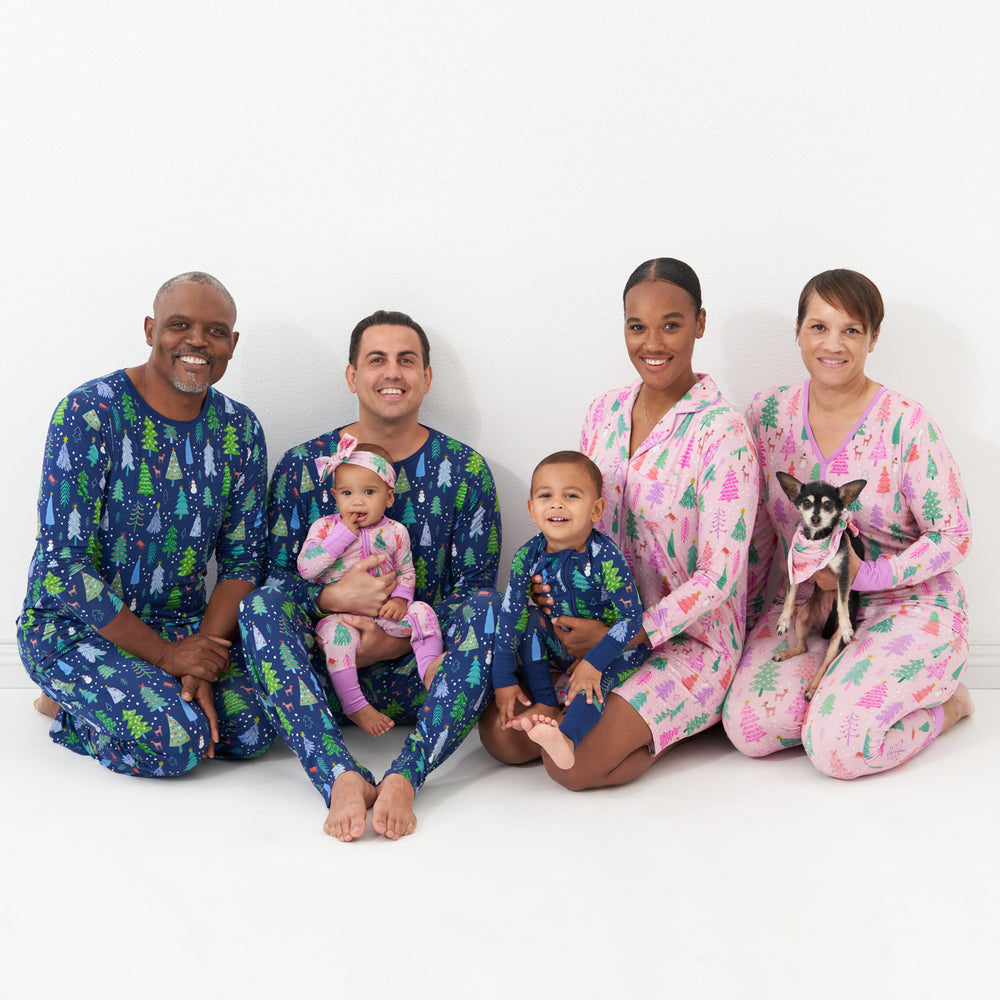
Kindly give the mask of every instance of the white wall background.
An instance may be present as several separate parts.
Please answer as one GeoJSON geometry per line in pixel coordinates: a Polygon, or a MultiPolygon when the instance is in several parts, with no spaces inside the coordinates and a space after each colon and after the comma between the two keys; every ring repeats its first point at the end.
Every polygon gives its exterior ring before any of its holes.
{"type": "Polygon", "coordinates": [[[343,383],[347,335],[356,320],[379,306],[411,312],[430,332],[435,379],[424,417],[487,455],[502,491],[506,558],[530,531],[523,500],[533,462],[552,449],[575,446],[585,405],[597,392],[632,380],[621,334],[621,287],[634,266],[653,255],[675,255],[694,265],[702,280],[709,327],[695,358],[741,407],[757,388],[802,375],[792,327],[799,289],[818,270],[847,265],[871,275],[887,300],[887,319],[869,373],[927,404],[960,462],[973,506],[976,541],[962,572],[973,602],[973,639],[979,651],[1000,649],[997,576],[1000,349],[995,331],[998,128],[997,16],[985,2],[739,2],[359,3],[13,3],[7,0],[0,22],[0,156],[4,386],[0,643],[11,643],[33,542],[35,490],[47,421],[62,394],[83,380],[146,359],[142,322],[159,282],[181,270],[205,269],[222,278],[237,299],[242,340],[221,388],[255,408],[267,431],[271,461],[301,439],[352,419],[352,401],[343,383]]]}

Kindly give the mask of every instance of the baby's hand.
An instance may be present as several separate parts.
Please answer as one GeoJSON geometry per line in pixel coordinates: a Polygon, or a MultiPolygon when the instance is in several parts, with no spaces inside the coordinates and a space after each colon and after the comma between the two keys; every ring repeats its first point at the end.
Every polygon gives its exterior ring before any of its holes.
{"type": "Polygon", "coordinates": [[[385,618],[395,621],[399,621],[405,615],[407,607],[407,602],[400,596],[395,598],[390,598],[384,603],[380,609],[378,617],[385,618]]]}
{"type": "Polygon", "coordinates": [[[515,684],[495,689],[495,698],[500,717],[501,728],[510,728],[511,723],[515,716],[515,708],[517,701],[526,706],[532,705],[531,700],[525,696],[519,685],[515,684]]]}
{"type": "Polygon", "coordinates": [[[358,512],[348,512],[341,515],[341,521],[353,534],[357,538],[360,534],[360,530],[359,521],[364,515],[358,512]]]}
{"type": "Polygon", "coordinates": [[[603,696],[601,690],[602,673],[585,660],[579,660],[572,671],[570,684],[566,694],[565,705],[569,706],[573,700],[578,694],[585,693],[588,704],[593,704],[595,699],[603,705],[603,696]]]}

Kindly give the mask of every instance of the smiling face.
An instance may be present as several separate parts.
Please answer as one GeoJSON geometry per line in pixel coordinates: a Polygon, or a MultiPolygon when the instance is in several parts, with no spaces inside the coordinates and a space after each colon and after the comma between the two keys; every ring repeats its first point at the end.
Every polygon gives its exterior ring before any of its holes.
{"type": "Polygon", "coordinates": [[[663,280],[642,281],[630,289],[625,296],[625,339],[630,360],[642,379],[647,392],[656,396],[669,405],[676,403],[697,381],[693,371],[692,360],[695,341],[703,336],[705,327],[705,309],[696,310],[691,296],[678,286],[663,280]]]}
{"type": "Polygon", "coordinates": [[[207,284],[185,282],[170,289],[155,304],[153,317],[147,317],[144,324],[147,344],[152,348],[145,369],[145,384],[153,398],[149,400],[153,405],[157,399],[176,397],[178,393],[189,398],[203,395],[211,385],[221,379],[233,354],[239,335],[233,328],[236,317],[232,305],[218,290],[207,284]]]}
{"type": "Polygon", "coordinates": [[[809,299],[796,334],[803,362],[813,381],[824,388],[839,391],[849,391],[866,383],[865,364],[867,356],[874,348],[879,330],[869,331],[861,321],[814,293],[809,299]]]}
{"type": "Polygon", "coordinates": [[[532,521],[547,539],[546,551],[555,552],[571,548],[582,551],[593,527],[601,519],[606,503],[597,490],[585,466],[581,462],[546,464],[537,468],[532,478],[528,510],[532,521]]]}
{"type": "Polygon", "coordinates": [[[416,332],[409,327],[393,325],[376,325],[365,330],[362,336],[355,365],[348,365],[345,375],[350,390],[357,395],[362,422],[378,421],[385,423],[416,422],[421,401],[430,388],[432,377],[431,366],[424,367],[420,341],[416,332]]]}
{"type": "Polygon", "coordinates": [[[343,463],[337,467],[335,474],[334,495],[341,518],[352,517],[357,527],[372,526],[380,522],[387,508],[393,503],[394,493],[376,473],[362,466],[343,463]]]}

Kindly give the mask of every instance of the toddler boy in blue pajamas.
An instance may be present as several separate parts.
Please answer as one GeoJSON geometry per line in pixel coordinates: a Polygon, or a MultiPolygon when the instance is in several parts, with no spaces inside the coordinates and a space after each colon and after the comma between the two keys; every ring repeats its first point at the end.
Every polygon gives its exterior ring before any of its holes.
{"type": "Polygon", "coordinates": [[[605,695],[637,670],[648,653],[646,645],[628,646],[642,629],[643,608],[630,571],[620,551],[608,537],[594,528],[604,511],[601,474],[595,463],[579,452],[562,451],[546,457],[534,470],[527,510],[541,531],[515,553],[508,586],[497,622],[497,639],[493,665],[493,683],[502,726],[521,729],[544,749],[558,767],[573,767],[576,747],[601,717],[605,695]],[[532,578],[538,574],[551,588],[555,614],[598,619],[610,627],[602,639],[574,666],[549,618],[529,603],[532,578]],[[572,669],[562,722],[557,720],[558,703],[550,671],[572,669]],[[526,696],[518,681],[517,656],[531,699],[526,696]],[[536,711],[516,713],[516,705],[535,706],[536,711]]]}

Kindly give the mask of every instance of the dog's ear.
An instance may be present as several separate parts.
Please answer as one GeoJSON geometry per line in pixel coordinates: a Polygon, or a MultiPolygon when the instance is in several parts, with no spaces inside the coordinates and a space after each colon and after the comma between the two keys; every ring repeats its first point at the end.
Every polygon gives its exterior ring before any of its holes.
{"type": "Polygon", "coordinates": [[[782,471],[777,471],[776,476],[785,494],[792,503],[795,504],[801,491],[802,485],[796,478],[782,471]]]}
{"type": "Polygon", "coordinates": [[[845,509],[852,505],[867,484],[867,480],[859,479],[844,484],[838,488],[838,493],[845,509]]]}

